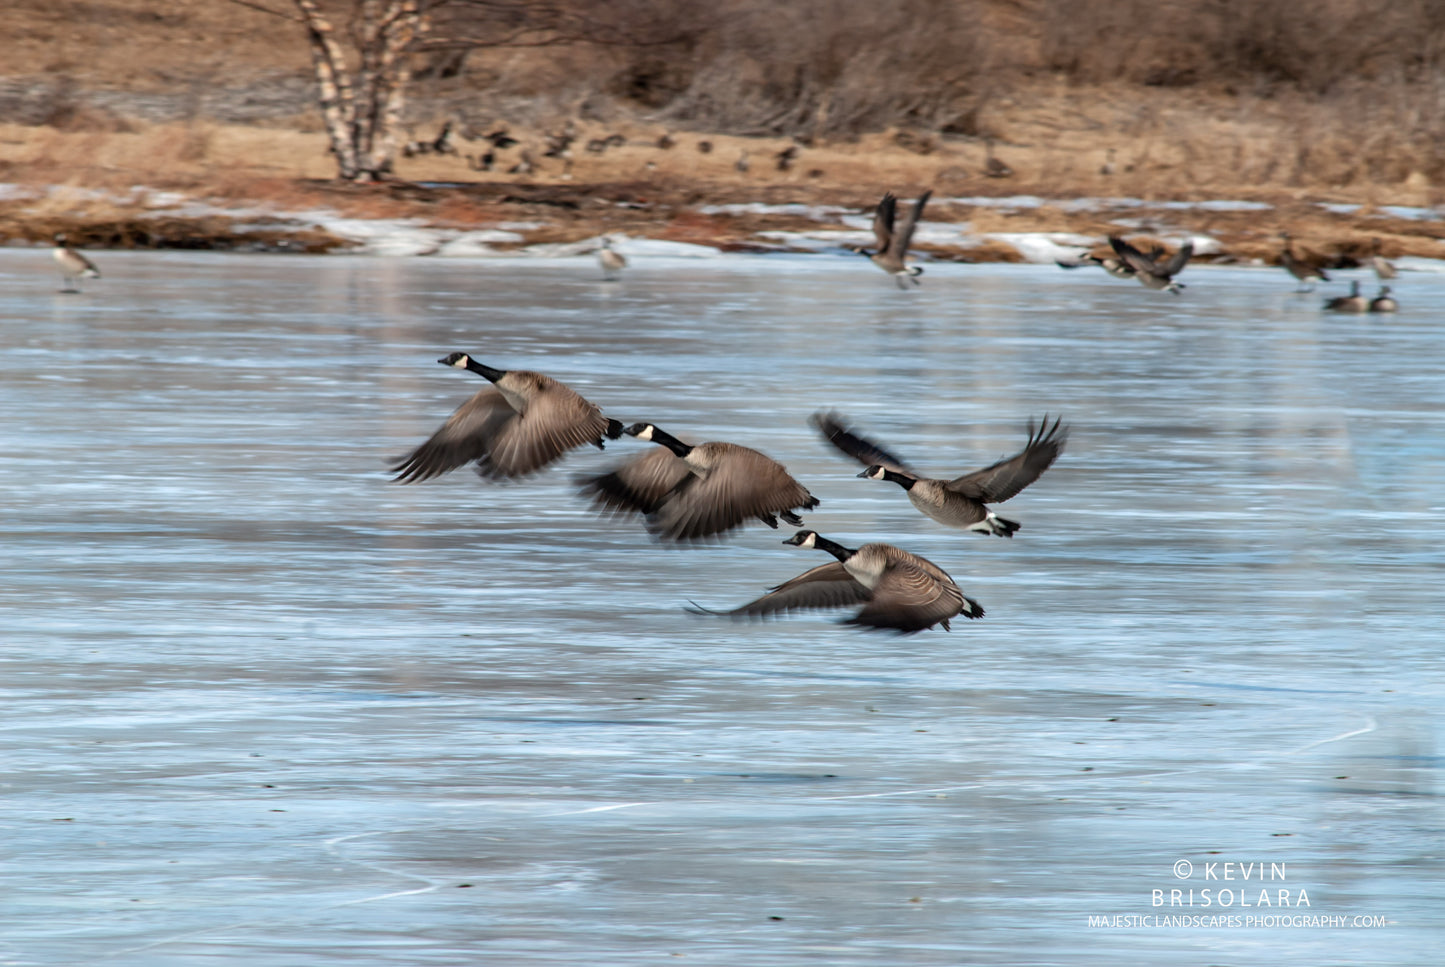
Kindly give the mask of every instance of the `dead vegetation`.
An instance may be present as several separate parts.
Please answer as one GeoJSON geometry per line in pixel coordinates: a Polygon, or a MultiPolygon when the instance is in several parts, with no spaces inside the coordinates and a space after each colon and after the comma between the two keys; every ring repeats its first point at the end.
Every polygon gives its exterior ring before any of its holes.
{"type": "MultiPolygon", "coordinates": [[[[1345,258],[1378,233],[1393,253],[1437,254],[1432,222],[1324,218],[1309,200],[1434,206],[1445,178],[1445,6],[1429,0],[1370,5],[1360,0],[1324,0],[1306,7],[1227,0],[902,0],[895,4],[845,0],[674,0],[668,34],[654,43],[440,50],[417,56],[404,135],[424,144],[450,123],[452,151],[396,159],[398,180],[463,184],[446,202],[395,187],[359,194],[329,193],[319,187],[337,169],[315,108],[306,45],[295,24],[220,0],[109,0],[106,4],[17,0],[9,7],[12,40],[0,100],[0,181],[122,190],[139,183],[225,199],[303,206],[325,200],[358,215],[414,214],[458,227],[539,214],[550,238],[583,237],[602,217],[670,238],[742,245],[770,220],[685,214],[703,204],[733,201],[807,201],[865,208],[881,189],[954,195],[1257,200],[1274,206],[1269,217],[1218,212],[1150,216],[1159,224],[1218,234],[1240,256],[1274,258],[1276,222],[1286,219],[1309,244],[1345,258]],[[1012,175],[987,178],[988,142],[1012,175]],[[517,143],[495,148],[489,134],[517,143]]],[[[1108,231],[1108,219],[1046,206],[1029,211],[956,210],[980,231],[1108,231]]],[[[65,218],[110,223],[120,216],[79,200],[65,218]]],[[[592,8],[655,19],[657,0],[592,8]]],[[[109,237],[147,245],[139,230],[116,229],[109,237]]],[[[337,11],[352,0],[326,0],[337,11]]]]}

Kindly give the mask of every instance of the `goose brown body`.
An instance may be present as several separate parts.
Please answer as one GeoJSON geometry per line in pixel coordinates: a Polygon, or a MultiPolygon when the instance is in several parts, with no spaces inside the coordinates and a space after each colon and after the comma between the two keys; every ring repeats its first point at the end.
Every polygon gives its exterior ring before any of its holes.
{"type": "Polygon", "coordinates": [[[1280,234],[1283,246],[1280,256],[1280,263],[1299,283],[1296,291],[1309,291],[1315,282],[1328,282],[1329,278],[1325,271],[1318,265],[1308,260],[1294,256],[1291,236],[1285,231],[1280,234]]]}
{"type": "Polygon", "coordinates": [[[1107,239],[1123,264],[1132,270],[1134,278],[1147,288],[1166,291],[1176,294],[1185,286],[1172,279],[1187,265],[1193,253],[1193,240],[1186,240],[1173,256],[1166,259],[1157,248],[1153,254],[1146,254],[1122,238],[1111,236],[1107,239]]]}
{"type": "Polygon", "coordinates": [[[872,225],[878,250],[868,254],[871,261],[881,269],[893,276],[900,287],[904,287],[905,278],[918,285],[917,277],[923,273],[922,267],[907,264],[905,260],[909,246],[922,212],[931,194],[931,190],[924,192],[917,200],[901,227],[896,225],[897,200],[891,191],[885,194],[876,209],[872,225]]]}
{"type": "Polygon", "coordinates": [[[601,509],[616,514],[642,514],[654,536],[671,541],[692,541],[719,537],[755,518],[776,529],[778,517],[796,526],[801,523],[794,510],[815,508],[819,502],[781,464],[757,450],[726,442],[685,443],[650,424],[636,424],[624,430],[627,434],[660,444],[662,448],[637,458],[605,474],[579,479],[581,490],[601,509]]]}
{"type": "Polygon", "coordinates": [[[1333,297],[1325,302],[1324,307],[1327,311],[1343,313],[1363,313],[1369,309],[1369,304],[1365,297],[1359,292],[1359,284],[1357,280],[1352,280],[1350,292],[1348,296],[1333,297]]]}
{"type": "Polygon", "coordinates": [[[83,278],[101,278],[100,272],[93,262],[83,254],[66,245],[66,236],[62,233],[58,233],[54,236],[55,246],[52,252],[52,257],[59,267],[63,281],[62,292],[79,291],[79,280],[83,278]]]}
{"type": "Polygon", "coordinates": [[[897,483],[905,489],[912,504],[921,512],[946,526],[1010,537],[1021,525],[992,513],[986,504],[1007,501],[1041,476],[1061,454],[1069,434],[1057,417],[1051,426],[1046,417],[1037,430],[1030,420],[1027,443],[1018,453],[950,480],[927,478],[876,443],[850,429],[840,414],[819,412],[809,420],[830,444],[867,467],[861,476],[897,483]]]}
{"type": "Polygon", "coordinates": [[[734,618],[765,617],[791,611],[862,605],[859,611],[844,623],[911,634],[940,624],[946,631],[955,616],[973,619],[984,616],[982,605],[963,594],[951,577],[931,561],[887,543],[869,543],[852,550],[808,530],[798,532],[784,543],[821,549],[833,554],[837,560],[811,569],[776,587],[762,597],[724,613],[734,618]]]}
{"type": "Polygon", "coordinates": [[[478,474],[493,479],[521,477],[539,471],[574,448],[589,443],[601,448],[604,438],[617,439],[621,432],[621,424],[602,415],[601,409],[559,381],[543,374],[524,370],[499,371],[478,363],[465,353],[453,353],[438,362],[481,374],[493,382],[459,406],[428,440],[391,466],[399,482],[414,482],[441,475],[475,460],[478,474]]]}

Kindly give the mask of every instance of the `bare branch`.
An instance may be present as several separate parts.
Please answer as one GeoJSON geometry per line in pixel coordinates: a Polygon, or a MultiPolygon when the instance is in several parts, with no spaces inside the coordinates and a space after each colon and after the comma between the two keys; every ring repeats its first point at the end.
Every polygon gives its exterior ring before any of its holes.
{"type": "Polygon", "coordinates": [[[264,13],[298,23],[303,22],[302,18],[295,14],[284,11],[276,10],[251,0],[228,0],[228,2],[241,6],[256,10],[264,13]]]}

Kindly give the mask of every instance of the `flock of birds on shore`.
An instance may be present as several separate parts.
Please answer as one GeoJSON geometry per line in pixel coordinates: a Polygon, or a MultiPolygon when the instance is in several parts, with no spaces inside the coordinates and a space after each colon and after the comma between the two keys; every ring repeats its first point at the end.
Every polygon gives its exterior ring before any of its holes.
{"type": "MultiPolygon", "coordinates": [[[[623,424],[558,380],[535,371],[495,369],[459,351],[437,361],[475,373],[492,383],[461,404],[427,440],[392,465],[395,481],[414,484],[471,464],[483,479],[500,480],[526,477],[556,462],[572,449],[590,444],[599,448],[626,435],[658,446],[606,472],[576,478],[580,494],[604,515],[639,518],[655,540],[676,545],[718,540],[757,520],[776,530],[780,521],[802,528],[799,512],[814,509],[820,502],[776,460],[755,449],[722,440],[690,444],[650,422],[623,424]]],[[[946,630],[954,617],[981,618],[985,610],[933,562],[888,543],[868,543],[852,549],[804,528],[783,543],[826,551],[836,560],[813,568],[737,608],[718,613],[695,605],[688,610],[739,618],[768,616],[796,610],[858,607],[846,624],[911,634],[940,624],[946,630]]],[[[1011,538],[1021,525],[997,514],[987,505],[1007,501],[1037,479],[1061,454],[1069,432],[1058,419],[1030,425],[1027,442],[1017,454],[951,479],[929,478],[852,428],[837,413],[819,412],[810,420],[823,439],[866,468],[857,476],[899,484],[917,510],[947,527],[1011,538]]]]}

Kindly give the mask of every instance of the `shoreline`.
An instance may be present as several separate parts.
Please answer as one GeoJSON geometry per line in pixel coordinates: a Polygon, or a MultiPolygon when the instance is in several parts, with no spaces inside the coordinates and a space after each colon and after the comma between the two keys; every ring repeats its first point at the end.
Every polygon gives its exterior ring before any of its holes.
{"type": "MultiPolygon", "coordinates": [[[[635,182],[563,185],[525,182],[389,182],[365,187],[317,180],[269,179],[227,185],[223,190],[136,186],[120,190],[0,183],[0,247],[48,246],[55,232],[65,232],[76,247],[87,249],[182,249],[249,252],[498,258],[576,255],[591,252],[604,234],[658,250],[809,254],[872,244],[872,201],[857,191],[783,185],[740,187],[635,182]]],[[[921,261],[1050,263],[1104,247],[1111,233],[1176,246],[1190,238],[1199,263],[1277,265],[1283,230],[1326,268],[1353,268],[1369,257],[1377,243],[1385,258],[1445,259],[1445,208],[1341,203],[1276,196],[1272,198],[1147,199],[1124,196],[1048,197],[1024,193],[959,193],[936,193],[929,202],[910,251],[921,261]]]]}

